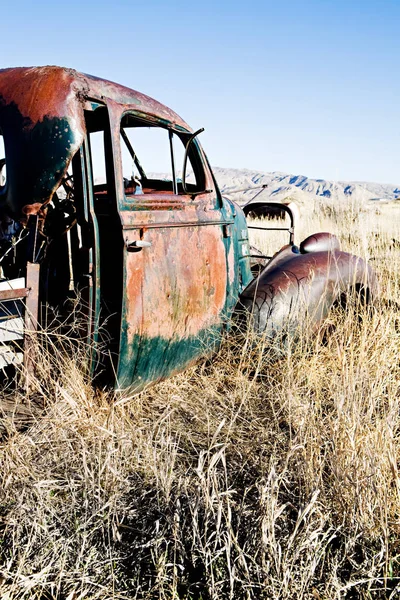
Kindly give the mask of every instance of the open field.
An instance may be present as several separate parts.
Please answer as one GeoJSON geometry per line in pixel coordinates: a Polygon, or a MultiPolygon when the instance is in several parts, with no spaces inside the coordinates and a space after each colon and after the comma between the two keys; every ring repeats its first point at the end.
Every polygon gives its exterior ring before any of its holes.
{"type": "MultiPolygon", "coordinates": [[[[218,355],[132,398],[90,389],[78,354],[66,359],[54,354],[43,357],[34,400],[46,410],[26,431],[18,433],[9,415],[2,420],[9,433],[0,443],[0,597],[9,599],[26,598],[71,600],[99,598],[224,599],[285,599],[396,598],[400,591],[400,479],[398,470],[400,443],[400,305],[400,208],[391,204],[372,207],[326,204],[304,210],[296,241],[315,231],[330,231],[339,235],[344,249],[368,258],[379,274],[383,299],[373,308],[348,306],[346,311],[335,309],[318,336],[304,336],[278,358],[264,341],[238,337],[225,341],[218,355]]],[[[264,239],[257,240],[267,252],[271,251],[264,239]]]]}

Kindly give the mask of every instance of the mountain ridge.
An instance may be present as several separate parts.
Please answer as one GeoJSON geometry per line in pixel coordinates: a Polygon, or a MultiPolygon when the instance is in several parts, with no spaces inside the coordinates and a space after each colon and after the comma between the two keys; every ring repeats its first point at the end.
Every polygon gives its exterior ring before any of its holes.
{"type": "Polygon", "coordinates": [[[336,181],[310,178],[306,176],[286,173],[277,171],[273,172],[265,172],[248,169],[236,169],[217,167],[212,168],[222,193],[227,194],[235,199],[239,193],[242,200],[247,202],[257,191],[255,187],[265,185],[269,186],[260,195],[260,199],[273,200],[278,202],[288,198],[302,202],[308,201],[312,198],[317,199],[324,199],[328,201],[351,201],[364,202],[375,201],[386,202],[400,200],[400,185],[353,181],[336,181]],[[234,191],[252,186],[252,191],[240,192],[234,191]]]}

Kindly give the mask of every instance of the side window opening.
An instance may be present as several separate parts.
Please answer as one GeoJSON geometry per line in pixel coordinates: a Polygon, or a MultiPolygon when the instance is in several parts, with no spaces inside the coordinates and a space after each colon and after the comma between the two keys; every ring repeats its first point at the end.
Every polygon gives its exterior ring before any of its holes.
{"type": "Polygon", "coordinates": [[[89,202],[93,202],[92,208],[94,213],[91,217],[92,228],[98,232],[94,241],[94,258],[96,275],[99,279],[99,339],[105,342],[110,352],[106,355],[99,354],[98,377],[114,377],[117,368],[120,336],[123,286],[123,250],[124,244],[120,219],[116,199],[114,164],[110,126],[107,107],[101,106],[91,111],[85,111],[85,115],[91,173],[91,182],[89,179],[89,202]]]}
{"type": "Polygon", "coordinates": [[[89,133],[91,154],[91,161],[93,182],[96,190],[100,186],[107,186],[105,154],[104,153],[104,131],[96,131],[89,133]]]}
{"type": "MultiPolygon", "coordinates": [[[[142,121],[130,115],[124,115],[121,124],[121,143],[122,167],[126,196],[131,197],[142,194],[161,193],[173,194],[174,193],[183,194],[182,181],[182,170],[186,144],[189,134],[177,132],[142,121]],[[174,177],[176,182],[176,190],[174,184],[174,177]]],[[[204,170],[196,146],[192,144],[189,152],[186,182],[189,193],[199,193],[205,189],[205,179],[204,170]]]]}
{"type": "Polygon", "coordinates": [[[93,189],[96,201],[99,196],[107,197],[112,204],[115,200],[114,193],[114,180],[113,161],[111,143],[111,137],[108,119],[108,113],[105,107],[101,107],[94,110],[85,112],[86,127],[88,135],[90,158],[92,175],[93,189]]]}
{"type": "Polygon", "coordinates": [[[114,171],[108,113],[106,108],[102,106],[92,111],[85,111],[87,136],[78,152],[74,155],[67,171],[48,206],[44,233],[50,241],[41,265],[41,323],[45,327],[55,316],[70,326],[71,320],[78,315],[76,332],[91,339],[106,340],[110,353],[106,355],[93,351],[92,357],[98,361],[98,370],[104,373],[115,373],[118,354],[123,285],[122,280],[122,262],[123,241],[121,225],[117,210],[114,180],[114,171]]]}
{"type": "Polygon", "coordinates": [[[3,187],[6,183],[6,167],[5,152],[4,139],[2,134],[0,130],[0,187],[3,187]]]}

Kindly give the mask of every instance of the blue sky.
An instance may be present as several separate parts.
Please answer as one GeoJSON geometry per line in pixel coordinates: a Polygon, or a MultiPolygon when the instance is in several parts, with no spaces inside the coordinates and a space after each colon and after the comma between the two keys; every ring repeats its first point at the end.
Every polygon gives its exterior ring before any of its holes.
{"type": "Polygon", "coordinates": [[[399,109],[400,87],[400,0],[342,0],[220,1],[195,3],[181,0],[136,2],[125,0],[57,3],[41,0],[35,2],[3,0],[1,14],[0,65],[4,67],[49,64],[59,64],[113,80],[153,96],[175,110],[194,128],[205,127],[202,143],[213,165],[269,171],[275,170],[327,179],[366,180],[400,184],[400,116],[399,109]]]}

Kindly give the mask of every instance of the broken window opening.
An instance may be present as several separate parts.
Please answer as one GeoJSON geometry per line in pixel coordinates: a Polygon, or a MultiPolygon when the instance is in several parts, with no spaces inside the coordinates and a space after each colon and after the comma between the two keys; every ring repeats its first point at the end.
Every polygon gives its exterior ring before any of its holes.
{"type": "Polygon", "coordinates": [[[104,378],[115,371],[118,355],[122,298],[122,231],[117,209],[111,137],[108,112],[103,105],[94,110],[85,111],[87,137],[74,157],[66,174],[48,206],[46,222],[54,213],[54,223],[47,222],[53,234],[42,265],[41,312],[41,322],[50,324],[53,316],[75,331],[77,337],[87,339],[90,345],[90,368],[102,372],[104,378]],[[109,352],[104,356],[97,350],[102,344],[106,344],[109,352]],[[58,223],[60,227],[59,235],[54,235],[58,223]]]}
{"type": "Polygon", "coordinates": [[[107,187],[106,170],[106,165],[104,149],[104,131],[89,132],[91,156],[91,162],[93,183],[95,187],[99,186],[103,186],[107,187]]]}
{"type": "Polygon", "coordinates": [[[83,201],[82,192],[82,175],[77,168],[77,162],[75,156],[58,188],[50,201],[43,210],[44,216],[44,221],[40,228],[40,234],[43,241],[39,246],[39,250],[36,256],[36,261],[41,263],[40,288],[40,320],[43,327],[49,327],[56,320],[70,327],[72,321],[69,317],[75,300],[79,295],[81,286],[86,283],[84,275],[87,271],[87,265],[83,266],[81,258],[82,238],[82,232],[81,225],[78,221],[78,212],[82,210],[83,201]]]}
{"type": "Polygon", "coordinates": [[[94,230],[96,230],[94,255],[93,259],[95,264],[96,284],[100,286],[99,307],[97,316],[99,340],[107,345],[109,354],[99,357],[98,376],[108,379],[117,369],[121,322],[123,281],[123,252],[124,248],[121,221],[119,216],[116,198],[116,192],[113,151],[108,111],[105,106],[100,106],[92,111],[85,111],[85,115],[88,143],[88,159],[90,163],[91,177],[88,182],[93,212],[92,217],[94,230]]]}
{"type": "MultiPolygon", "coordinates": [[[[126,198],[131,199],[138,195],[160,193],[185,195],[182,185],[182,170],[186,144],[191,134],[179,132],[141,120],[130,114],[124,116],[121,122],[121,134],[120,138],[121,146],[122,168],[126,198]]],[[[192,144],[189,150],[188,163],[187,188],[188,194],[202,192],[205,188],[205,175],[197,144],[192,144]]]]}

